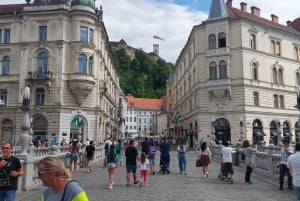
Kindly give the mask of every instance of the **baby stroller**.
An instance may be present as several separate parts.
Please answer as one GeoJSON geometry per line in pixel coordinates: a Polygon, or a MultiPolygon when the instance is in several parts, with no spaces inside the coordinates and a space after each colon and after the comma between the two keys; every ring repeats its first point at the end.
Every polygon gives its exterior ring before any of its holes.
{"type": "Polygon", "coordinates": [[[160,162],[159,167],[160,165],[160,171],[158,172],[165,174],[165,173],[169,174],[170,172],[168,168],[169,166],[170,161],[168,160],[169,159],[163,156],[160,157],[160,162]]]}

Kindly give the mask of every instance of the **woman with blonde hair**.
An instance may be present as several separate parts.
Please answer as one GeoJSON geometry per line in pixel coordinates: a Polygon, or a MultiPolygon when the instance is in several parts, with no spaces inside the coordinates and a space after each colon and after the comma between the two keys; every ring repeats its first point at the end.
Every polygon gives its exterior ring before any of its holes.
{"type": "Polygon", "coordinates": [[[57,157],[52,156],[48,156],[40,160],[37,164],[38,175],[42,182],[44,186],[47,186],[42,195],[42,201],[88,201],[88,198],[85,192],[81,187],[78,182],[73,180],[69,180],[71,176],[70,170],[66,169],[62,164],[57,157]]]}

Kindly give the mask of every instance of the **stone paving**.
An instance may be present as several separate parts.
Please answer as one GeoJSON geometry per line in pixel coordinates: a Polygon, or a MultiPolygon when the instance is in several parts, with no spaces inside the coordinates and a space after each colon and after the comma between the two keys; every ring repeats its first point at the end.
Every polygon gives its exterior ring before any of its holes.
{"type": "MultiPolygon", "coordinates": [[[[126,181],[125,177],[126,171],[124,165],[117,168],[115,176],[115,184],[113,189],[108,189],[108,174],[106,169],[102,170],[102,162],[97,162],[93,164],[93,171],[88,173],[82,168],[73,176],[75,180],[79,181],[82,186],[86,191],[90,201],[173,201],[177,200],[200,201],[292,201],[296,200],[294,192],[286,190],[278,191],[278,182],[271,179],[257,176],[252,177],[253,186],[244,184],[244,170],[235,168],[234,184],[226,184],[217,178],[219,171],[221,165],[217,162],[213,161],[209,168],[209,178],[203,178],[202,170],[195,167],[196,154],[192,151],[188,153],[188,160],[189,170],[188,175],[180,175],[178,170],[177,153],[173,151],[171,153],[171,172],[169,175],[165,174],[148,175],[148,181],[147,186],[141,188],[137,185],[126,186],[126,181]]],[[[40,200],[43,188],[40,184],[28,191],[17,191],[17,201],[36,201],[40,200]]],[[[158,170],[158,157],[156,157],[156,165],[158,170]]]]}

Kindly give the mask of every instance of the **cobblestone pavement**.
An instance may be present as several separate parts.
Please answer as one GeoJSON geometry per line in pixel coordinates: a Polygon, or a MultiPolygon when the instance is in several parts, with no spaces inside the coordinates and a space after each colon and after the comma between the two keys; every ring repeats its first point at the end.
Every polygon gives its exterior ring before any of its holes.
{"type": "MultiPolygon", "coordinates": [[[[209,178],[203,178],[202,170],[195,167],[196,154],[192,151],[188,153],[188,162],[189,170],[188,175],[180,175],[178,170],[177,153],[173,151],[171,154],[171,173],[168,175],[159,174],[153,175],[148,175],[148,179],[147,186],[141,188],[137,185],[126,186],[126,181],[125,177],[126,171],[124,165],[117,168],[115,176],[115,184],[113,189],[108,189],[108,175],[107,170],[102,169],[102,162],[97,162],[93,164],[93,169],[92,173],[86,173],[82,167],[74,176],[75,180],[79,181],[82,186],[86,191],[90,201],[173,201],[177,200],[200,201],[291,201],[296,200],[294,192],[286,190],[278,191],[278,184],[270,179],[256,176],[253,178],[253,185],[246,185],[244,182],[244,172],[235,168],[234,184],[226,184],[217,178],[219,171],[221,165],[217,162],[213,161],[209,168],[209,178]]],[[[28,191],[17,191],[17,201],[36,201],[40,200],[41,194],[43,187],[39,185],[28,191]]],[[[158,166],[158,156],[156,159],[156,166],[158,166]]]]}

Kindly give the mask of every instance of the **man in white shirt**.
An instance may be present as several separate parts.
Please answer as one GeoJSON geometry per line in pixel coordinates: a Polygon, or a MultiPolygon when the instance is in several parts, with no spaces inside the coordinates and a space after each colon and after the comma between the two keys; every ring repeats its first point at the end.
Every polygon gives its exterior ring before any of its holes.
{"type": "Polygon", "coordinates": [[[223,165],[223,172],[225,179],[225,183],[228,183],[233,180],[231,178],[234,173],[233,171],[232,164],[232,147],[227,146],[229,145],[227,141],[226,141],[222,144],[225,146],[221,149],[221,153],[223,165]]]}
{"type": "Polygon", "coordinates": [[[290,174],[292,175],[293,179],[294,188],[296,193],[297,199],[297,201],[300,201],[300,144],[298,143],[296,143],[295,148],[296,149],[296,153],[291,155],[288,157],[287,166],[289,169],[290,174]]]}
{"type": "Polygon", "coordinates": [[[279,190],[283,190],[284,178],[285,174],[287,174],[288,178],[288,188],[289,190],[293,190],[292,185],[292,177],[287,166],[287,161],[289,156],[294,153],[294,149],[291,145],[290,147],[289,141],[288,139],[284,139],[282,140],[283,146],[281,149],[281,153],[280,151],[281,157],[279,173],[279,181],[280,185],[279,190]]]}

